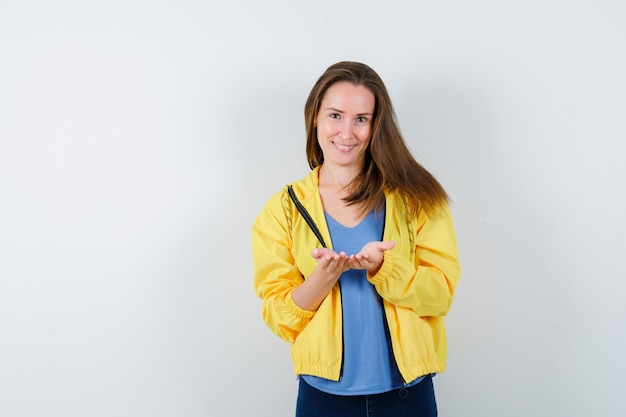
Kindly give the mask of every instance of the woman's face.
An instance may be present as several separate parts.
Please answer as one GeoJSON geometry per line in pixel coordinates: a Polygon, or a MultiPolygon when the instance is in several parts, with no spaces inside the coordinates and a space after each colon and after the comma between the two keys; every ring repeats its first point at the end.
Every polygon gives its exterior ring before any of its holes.
{"type": "Polygon", "coordinates": [[[354,166],[360,169],[363,165],[365,160],[365,153],[370,140],[373,114],[375,106],[375,98],[372,92],[364,86],[357,86],[348,82],[338,82],[329,87],[322,99],[316,120],[317,134],[317,139],[324,157],[324,164],[331,164],[339,166],[354,166]]]}

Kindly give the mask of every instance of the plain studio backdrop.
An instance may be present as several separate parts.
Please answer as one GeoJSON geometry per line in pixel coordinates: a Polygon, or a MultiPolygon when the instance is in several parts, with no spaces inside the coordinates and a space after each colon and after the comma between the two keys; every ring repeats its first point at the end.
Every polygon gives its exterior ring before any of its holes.
{"type": "Polygon", "coordinates": [[[622,1],[286,1],[15,1],[0,2],[0,415],[4,417],[41,416],[293,416],[297,385],[286,345],[261,322],[261,301],[253,294],[250,226],[270,195],[308,172],[304,146],[303,105],[313,83],[330,64],[343,59],[371,64],[388,86],[403,133],[416,157],[444,183],[452,198],[463,272],[448,323],[449,369],[434,379],[442,417],[578,417],[624,415],[623,389],[626,370],[625,182],[626,120],[626,7],[622,1]]]}

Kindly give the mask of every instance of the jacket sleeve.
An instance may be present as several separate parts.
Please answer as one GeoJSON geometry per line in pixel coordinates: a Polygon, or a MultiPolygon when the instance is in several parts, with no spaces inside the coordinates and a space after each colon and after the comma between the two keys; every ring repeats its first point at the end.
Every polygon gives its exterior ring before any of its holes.
{"type": "Polygon", "coordinates": [[[315,313],[310,311],[304,310],[297,306],[292,299],[292,293],[303,281],[303,277],[296,265],[291,249],[292,242],[288,216],[281,201],[283,193],[278,193],[271,198],[252,226],[252,248],[254,271],[254,291],[262,300],[262,306],[263,318],[268,327],[281,338],[289,342],[294,342],[299,333],[305,328],[315,313]]]}
{"type": "Polygon", "coordinates": [[[445,316],[451,307],[453,296],[460,277],[460,269],[456,239],[451,214],[449,208],[446,204],[438,213],[430,217],[421,211],[415,223],[415,230],[411,233],[413,238],[401,244],[406,245],[412,240],[415,247],[414,253],[410,254],[410,248],[397,247],[385,252],[383,264],[376,274],[368,277],[383,299],[398,306],[412,309],[420,316],[445,316]]]}

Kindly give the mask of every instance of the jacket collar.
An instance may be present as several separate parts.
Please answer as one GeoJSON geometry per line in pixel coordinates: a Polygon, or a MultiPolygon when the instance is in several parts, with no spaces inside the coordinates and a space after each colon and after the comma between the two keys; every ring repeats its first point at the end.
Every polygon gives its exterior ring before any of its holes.
{"type": "MultiPolygon", "coordinates": [[[[295,182],[293,185],[294,190],[298,198],[304,206],[308,205],[312,197],[319,195],[319,171],[321,166],[317,166],[306,176],[300,180],[295,182]]],[[[321,198],[320,203],[321,205],[321,198]]]]}

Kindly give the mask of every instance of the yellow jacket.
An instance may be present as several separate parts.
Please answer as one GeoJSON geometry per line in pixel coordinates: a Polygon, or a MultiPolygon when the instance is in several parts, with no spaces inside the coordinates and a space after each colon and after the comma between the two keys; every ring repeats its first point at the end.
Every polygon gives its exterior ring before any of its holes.
{"type": "MultiPolygon", "coordinates": [[[[449,311],[460,273],[455,235],[449,207],[444,205],[437,216],[429,217],[421,210],[417,217],[409,220],[405,206],[398,193],[387,193],[383,241],[393,240],[397,243],[394,248],[385,252],[383,264],[376,274],[368,278],[382,298],[391,338],[392,349],[400,372],[407,383],[425,374],[442,372],[445,368],[446,354],[446,341],[443,317],[449,311]]],[[[252,226],[252,250],[254,261],[254,290],[263,301],[263,319],[272,331],[291,344],[291,353],[295,374],[309,374],[332,380],[340,379],[342,353],[342,310],[339,284],[334,287],[316,311],[303,310],[294,303],[290,294],[316,269],[317,263],[311,255],[312,248],[321,247],[315,236],[290,199],[285,188],[271,197],[252,226]]],[[[318,189],[318,167],[308,175],[293,185],[294,191],[317,225],[329,247],[331,241],[318,189]]]]}

